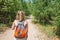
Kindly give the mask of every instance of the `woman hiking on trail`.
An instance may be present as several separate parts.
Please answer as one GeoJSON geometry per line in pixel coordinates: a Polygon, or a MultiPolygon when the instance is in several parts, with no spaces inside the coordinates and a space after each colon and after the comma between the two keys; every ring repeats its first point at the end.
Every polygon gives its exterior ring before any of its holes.
{"type": "Polygon", "coordinates": [[[12,26],[13,33],[14,37],[14,40],[27,40],[28,34],[28,22],[29,21],[25,20],[25,15],[23,11],[18,11],[16,17],[16,18],[13,23],[12,26]]]}

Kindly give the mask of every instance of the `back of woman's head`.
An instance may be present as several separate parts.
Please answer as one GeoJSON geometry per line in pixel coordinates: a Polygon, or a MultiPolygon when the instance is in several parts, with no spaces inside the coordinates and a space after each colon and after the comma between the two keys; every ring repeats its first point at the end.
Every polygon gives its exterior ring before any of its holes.
{"type": "Polygon", "coordinates": [[[25,15],[24,11],[18,11],[16,15],[16,19],[19,20],[24,20],[25,19],[25,15]]]}

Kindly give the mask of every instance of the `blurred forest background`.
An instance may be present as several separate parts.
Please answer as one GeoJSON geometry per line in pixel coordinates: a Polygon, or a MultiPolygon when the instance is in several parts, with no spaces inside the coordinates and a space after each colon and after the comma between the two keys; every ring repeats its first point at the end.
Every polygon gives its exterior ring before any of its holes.
{"type": "Polygon", "coordinates": [[[44,25],[42,27],[44,31],[49,35],[47,36],[55,36],[55,35],[59,37],[60,37],[60,0],[0,0],[0,2],[0,33],[2,29],[1,28],[2,28],[7,25],[10,26],[11,26],[12,23],[15,18],[16,13],[18,10],[22,10],[25,11],[25,15],[27,16],[32,15],[34,18],[31,20],[35,23],[39,23],[37,24],[44,25]]]}

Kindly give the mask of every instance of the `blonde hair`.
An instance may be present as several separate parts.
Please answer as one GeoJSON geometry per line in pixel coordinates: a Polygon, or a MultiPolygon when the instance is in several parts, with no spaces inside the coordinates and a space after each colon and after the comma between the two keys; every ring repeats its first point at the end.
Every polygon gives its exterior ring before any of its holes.
{"type": "Polygon", "coordinates": [[[23,19],[22,20],[26,19],[25,18],[25,14],[24,11],[18,11],[16,17],[17,20],[21,19],[20,18],[21,15],[23,19]]]}

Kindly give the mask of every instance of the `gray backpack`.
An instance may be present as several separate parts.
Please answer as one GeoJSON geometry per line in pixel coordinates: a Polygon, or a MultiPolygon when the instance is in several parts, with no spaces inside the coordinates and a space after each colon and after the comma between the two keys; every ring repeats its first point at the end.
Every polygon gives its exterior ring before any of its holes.
{"type": "Polygon", "coordinates": [[[18,27],[17,25],[18,33],[18,37],[20,37],[21,32],[20,32],[23,28],[25,33],[26,33],[26,25],[24,25],[25,20],[24,20],[21,22],[17,21],[18,27]]]}

